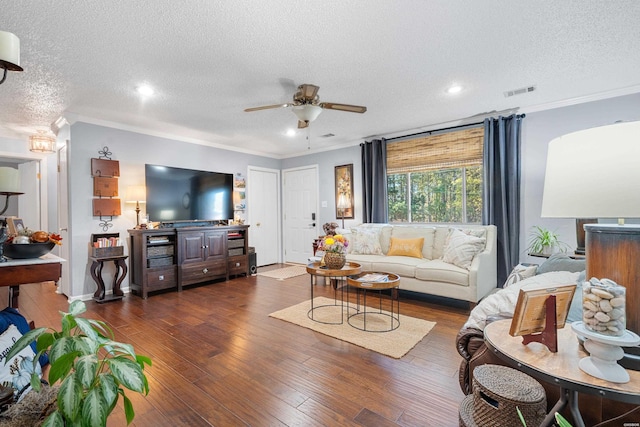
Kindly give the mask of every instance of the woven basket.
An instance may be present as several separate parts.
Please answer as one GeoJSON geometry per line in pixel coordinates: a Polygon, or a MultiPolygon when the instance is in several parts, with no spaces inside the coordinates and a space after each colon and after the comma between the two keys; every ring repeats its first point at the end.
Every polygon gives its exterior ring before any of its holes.
{"type": "Polygon", "coordinates": [[[342,253],[326,252],[324,256],[324,261],[327,268],[333,270],[342,269],[346,262],[346,256],[342,253]]]}
{"type": "Polygon", "coordinates": [[[491,365],[482,365],[475,368],[473,374],[473,398],[474,402],[473,417],[475,424],[482,426],[515,426],[520,425],[516,407],[520,410],[528,426],[536,426],[541,424],[546,415],[546,395],[543,387],[536,380],[521,372],[505,366],[491,365]]]}

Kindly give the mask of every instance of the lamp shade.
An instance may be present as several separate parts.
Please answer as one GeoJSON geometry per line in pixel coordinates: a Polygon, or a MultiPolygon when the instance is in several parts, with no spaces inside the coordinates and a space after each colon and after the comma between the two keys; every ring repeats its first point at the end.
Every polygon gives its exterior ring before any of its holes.
{"type": "Polygon", "coordinates": [[[311,122],[315,120],[319,115],[322,111],[322,108],[316,105],[308,104],[303,104],[305,105],[294,106],[293,111],[300,121],[304,121],[311,122]]]}
{"type": "Polygon", "coordinates": [[[146,186],[128,186],[126,190],[126,197],[125,201],[128,203],[145,203],[146,199],[146,186]]]}
{"type": "Polygon", "coordinates": [[[20,42],[18,37],[12,33],[4,31],[0,31],[0,68],[5,68],[10,71],[23,71],[23,69],[20,65],[20,42]]]}
{"type": "Polygon", "coordinates": [[[0,167],[0,193],[16,193],[20,192],[20,179],[19,170],[11,167],[0,167]]]}
{"type": "Polygon", "coordinates": [[[571,133],[557,138],[549,142],[541,217],[576,218],[640,218],[640,168],[637,163],[640,158],[640,121],[614,124],[571,133]]]}
{"type": "Polygon", "coordinates": [[[346,194],[342,193],[338,196],[337,207],[339,209],[347,209],[351,207],[350,201],[346,194]]]}

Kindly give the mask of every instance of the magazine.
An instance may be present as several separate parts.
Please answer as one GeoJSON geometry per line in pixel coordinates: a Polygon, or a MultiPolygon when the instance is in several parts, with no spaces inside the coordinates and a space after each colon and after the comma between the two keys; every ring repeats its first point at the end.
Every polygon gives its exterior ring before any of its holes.
{"type": "Polygon", "coordinates": [[[388,280],[388,275],[379,273],[368,273],[358,278],[357,280],[361,282],[387,282],[388,280]]]}

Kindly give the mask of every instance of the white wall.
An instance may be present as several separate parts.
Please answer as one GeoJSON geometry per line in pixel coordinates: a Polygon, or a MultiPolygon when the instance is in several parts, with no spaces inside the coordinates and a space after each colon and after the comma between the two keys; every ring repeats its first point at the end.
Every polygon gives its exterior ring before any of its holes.
{"type": "Polygon", "coordinates": [[[522,136],[521,227],[520,262],[540,262],[540,258],[531,258],[526,255],[527,243],[532,226],[539,225],[560,233],[560,239],[574,249],[576,245],[575,219],[540,218],[548,142],[564,134],[594,127],[612,124],[618,121],[640,121],[640,93],[609,99],[527,114],[523,122],[522,136]]]}
{"type": "MultiPolygon", "coordinates": [[[[124,202],[124,198],[127,186],[145,184],[145,163],[228,173],[242,172],[246,176],[248,165],[276,169],[280,169],[280,160],[246,154],[110,128],[79,122],[71,125],[69,152],[69,171],[71,226],[69,240],[71,245],[71,298],[94,293],[96,286],[90,275],[88,257],[88,247],[92,234],[108,232],[117,233],[124,239],[128,238],[127,230],[134,227],[136,221],[135,206],[124,202]],[[106,232],[99,225],[99,217],[92,216],[93,181],[90,168],[91,158],[99,158],[99,151],[108,146],[112,160],[119,160],[120,174],[118,185],[121,201],[122,215],[113,218],[113,226],[106,232]]],[[[108,290],[110,288],[113,266],[105,266],[103,273],[108,290]]],[[[126,289],[130,283],[128,274],[121,286],[126,289]]],[[[129,246],[125,245],[126,254],[129,246]]],[[[145,214],[143,206],[141,215],[145,214]]]]}

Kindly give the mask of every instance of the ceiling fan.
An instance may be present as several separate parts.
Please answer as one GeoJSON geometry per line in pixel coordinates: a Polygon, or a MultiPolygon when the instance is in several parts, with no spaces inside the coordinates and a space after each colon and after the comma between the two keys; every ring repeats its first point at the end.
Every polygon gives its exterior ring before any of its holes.
{"type": "Polygon", "coordinates": [[[250,112],[268,109],[279,108],[286,108],[291,107],[298,118],[298,128],[304,128],[308,127],[309,123],[316,119],[323,109],[328,109],[358,113],[362,113],[366,112],[367,108],[363,106],[350,105],[327,102],[319,102],[319,98],[317,94],[319,87],[311,84],[303,84],[297,87],[297,91],[293,96],[293,103],[279,104],[248,108],[243,111],[250,112]]]}

